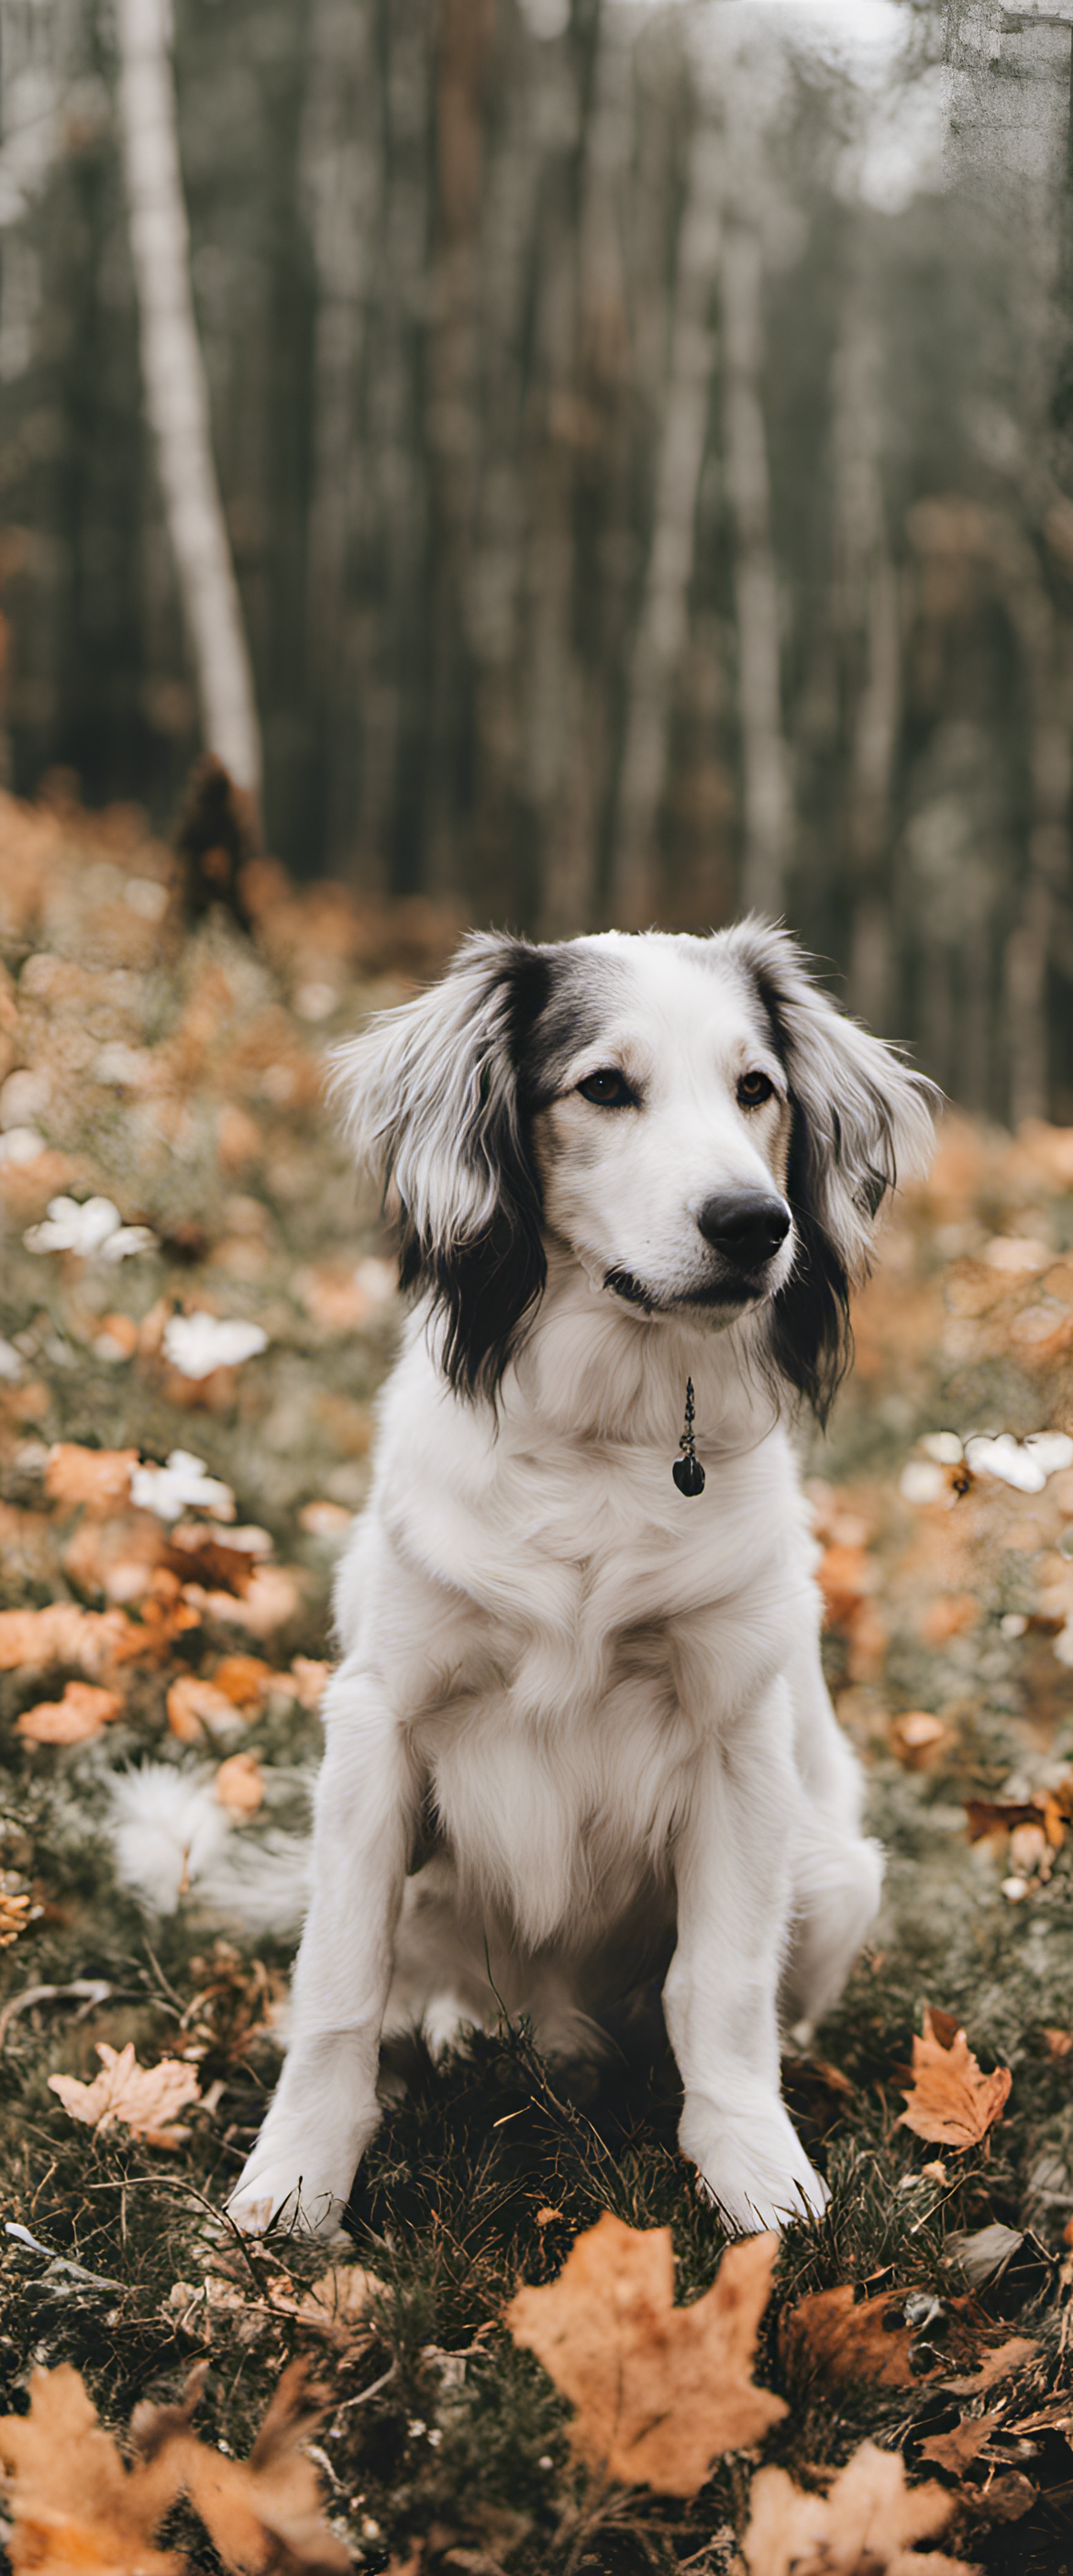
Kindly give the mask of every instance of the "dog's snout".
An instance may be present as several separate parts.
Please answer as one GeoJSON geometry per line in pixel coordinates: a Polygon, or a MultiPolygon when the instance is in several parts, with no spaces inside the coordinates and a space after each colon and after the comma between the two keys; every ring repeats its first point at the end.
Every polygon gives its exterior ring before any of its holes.
{"type": "Polygon", "coordinates": [[[785,1240],[791,1222],[789,1209],[780,1197],[750,1188],[733,1188],[712,1194],[696,1213],[699,1231],[728,1264],[744,1272],[755,1271],[771,1258],[785,1240]]]}

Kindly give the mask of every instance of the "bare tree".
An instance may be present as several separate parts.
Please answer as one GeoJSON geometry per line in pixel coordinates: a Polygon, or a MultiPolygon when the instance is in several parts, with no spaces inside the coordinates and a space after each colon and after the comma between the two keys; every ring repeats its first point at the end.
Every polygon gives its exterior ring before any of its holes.
{"type": "Polygon", "coordinates": [[[714,344],[710,310],[720,242],[720,147],[712,126],[698,109],[689,155],[685,204],[679,226],[671,338],[651,537],[642,603],[633,649],[620,793],[614,880],[614,915],[628,928],[642,925],[656,909],[655,833],[666,768],[668,727],[674,678],[686,634],[697,497],[705,449],[714,344]]]}
{"type": "Polygon", "coordinates": [[[782,719],[779,591],[772,537],[767,442],[760,387],[763,352],[762,247],[757,225],[747,220],[728,222],[723,233],[721,268],[723,345],[725,472],[734,525],[734,572],[737,618],[744,819],[743,904],[773,914],[780,910],[791,839],[789,764],[782,719]]]}
{"type": "Polygon", "coordinates": [[[836,603],[852,709],[847,805],[847,848],[851,918],[849,989],[852,1007],[877,1028],[887,1024],[893,928],[883,866],[890,838],[890,794],[900,715],[901,643],[898,575],[889,548],[880,468],[882,351],[866,280],[851,297],[834,370],[833,422],[839,540],[836,603]]]}
{"type": "Polygon", "coordinates": [[[165,509],[194,667],[206,745],[220,757],[239,787],[259,797],[262,774],[261,742],[243,619],[213,458],[207,387],[192,302],[188,229],[180,168],[168,0],[116,0],[120,122],[139,310],[145,400],[156,446],[165,509]]]}

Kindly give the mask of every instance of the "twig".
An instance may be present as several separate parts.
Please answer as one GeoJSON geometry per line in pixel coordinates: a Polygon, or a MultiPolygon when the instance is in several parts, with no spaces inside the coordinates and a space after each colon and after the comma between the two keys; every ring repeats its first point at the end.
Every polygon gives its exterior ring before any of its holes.
{"type": "Polygon", "coordinates": [[[0,2013],[0,2051],[4,2046],[9,2025],[15,2016],[39,2003],[53,2000],[80,1999],[87,2010],[112,1996],[117,1991],[110,1982],[102,1980],[77,1979],[66,1985],[41,1984],[28,1988],[9,2000],[0,2013]]]}
{"type": "Polygon", "coordinates": [[[341,2402],[332,2411],[338,2413],[364,2404],[389,2383],[396,2376],[398,2365],[394,2360],[388,2370],[379,2378],[357,2395],[341,2402]]]}

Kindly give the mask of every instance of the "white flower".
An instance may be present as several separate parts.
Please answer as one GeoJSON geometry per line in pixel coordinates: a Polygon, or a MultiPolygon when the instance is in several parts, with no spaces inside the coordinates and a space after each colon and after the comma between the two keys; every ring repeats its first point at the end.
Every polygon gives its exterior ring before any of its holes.
{"type": "Polygon", "coordinates": [[[266,1349],[269,1337],[260,1325],[245,1321],[221,1319],[202,1310],[189,1315],[172,1317],[164,1328],[163,1345],[166,1356],[183,1375],[194,1380],[202,1380],[218,1368],[237,1365],[266,1349]]]}
{"type": "Polygon", "coordinates": [[[942,1466],[930,1459],[910,1459],[902,1472],[899,1489],[904,1499],[913,1504],[925,1505],[941,1500],[947,1490],[946,1480],[942,1466]]]}
{"type": "Polygon", "coordinates": [[[1042,1491],[1049,1476],[1063,1469],[1073,1461],[1073,1443],[1066,1434],[1031,1434],[1022,1445],[1010,1432],[995,1436],[979,1435],[969,1438],[965,1445],[966,1462],[974,1474],[989,1475],[1022,1492],[1035,1493],[1042,1491]]]}
{"type": "Polygon", "coordinates": [[[962,1461],[963,1453],[962,1442],[956,1434],[949,1432],[940,1432],[924,1436],[920,1444],[928,1458],[943,1466],[956,1465],[962,1461]]]}
{"type": "Polygon", "coordinates": [[[45,1141],[36,1130],[27,1126],[19,1126],[10,1129],[0,1137],[0,1165],[10,1165],[15,1166],[31,1162],[46,1151],[45,1141]]]}
{"type": "Polygon", "coordinates": [[[151,1230],[142,1226],[123,1226],[118,1208],[108,1199],[97,1195],[82,1203],[62,1195],[49,1202],[46,1220],[26,1231],[23,1238],[26,1248],[37,1254],[70,1251],[82,1257],[98,1254],[109,1261],[118,1261],[130,1255],[154,1248],[156,1239],[151,1230]]]}
{"type": "Polygon", "coordinates": [[[186,1509],[196,1506],[218,1520],[233,1521],[236,1507],[233,1494],[226,1484],[207,1475],[205,1461],[180,1449],[169,1454],[165,1466],[139,1465],[131,1474],[131,1499],[135,1507],[152,1511],[165,1521],[176,1521],[186,1509]]]}

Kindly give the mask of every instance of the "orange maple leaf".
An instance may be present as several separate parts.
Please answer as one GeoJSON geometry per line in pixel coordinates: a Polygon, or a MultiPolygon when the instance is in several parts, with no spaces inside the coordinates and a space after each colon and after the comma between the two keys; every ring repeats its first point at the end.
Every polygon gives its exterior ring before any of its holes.
{"type": "Polygon", "coordinates": [[[74,1443],[57,1443],[50,1449],[45,1472],[45,1487],[50,1498],[68,1507],[83,1505],[92,1515],[108,1516],[123,1511],[130,1501],[131,1472],[140,1463],[138,1450],[97,1451],[74,1443]]]}
{"type": "Polygon", "coordinates": [[[760,2319],[767,2303],[778,2240],[772,2232],[727,2247],[714,2287],[689,2307],[674,2308],[674,2265],[670,2228],[637,2232],[608,2212],[577,2239],[558,2280],[545,2287],[520,2289],[504,2313],[514,2342],[534,2351],[577,2411],[569,2435],[578,2457],[626,2483],[643,2483],[662,2493],[689,2497],[702,2485],[717,2454],[757,2443],[788,2410],[782,2398],[754,2385],[750,2376],[760,2319]]]}
{"type": "Polygon", "coordinates": [[[74,2078],[53,2073],[47,2080],[71,2118],[94,2127],[100,2134],[118,2122],[149,2143],[171,2147],[179,2145],[190,2135],[188,2128],[170,2126],[178,2109],[201,2098],[194,2067],[167,2057],[148,2070],[137,2065],[134,2046],[129,2041],[120,2053],[103,2041],[96,2048],[102,2062],[102,2072],[88,2085],[74,2078]]]}
{"type": "Polygon", "coordinates": [[[939,2036],[938,2018],[925,2006],[923,2037],[913,2036],[913,2085],[903,2089],[907,2106],[896,2125],[904,2125],[926,2141],[963,2149],[981,2142],[1002,2113],[1012,2085],[1012,2071],[1001,2065],[985,2076],[969,2048],[965,2031],[957,2028],[950,2040],[939,2036]]]}
{"type": "Polygon", "coordinates": [[[934,2481],[915,2488],[907,2488],[902,2458],[865,2441],[835,2478],[826,2496],[800,2490],[786,2471],[772,2466],[759,2472],[752,2482],[750,2521],[741,2547],[751,2576],[818,2576],[898,2576],[973,2576],[966,2563],[931,2550],[920,2554],[913,2544],[942,2530],[950,2518],[956,2498],[934,2481]]]}
{"type": "Polygon", "coordinates": [[[225,1808],[237,1815],[248,1815],[256,1812],[263,1802],[265,1792],[263,1771],[255,1756],[244,1751],[230,1757],[219,1765],[214,1777],[213,1786],[215,1797],[225,1808]]]}
{"type": "Polygon", "coordinates": [[[72,1744],[92,1740],[104,1727],[122,1714],[124,1705],[121,1695],[95,1684],[73,1681],[68,1683],[59,1701],[39,1703],[19,1716],[16,1732],[26,1740],[38,1743],[72,1744]]]}
{"type": "Polygon", "coordinates": [[[155,2551],[151,2539],[165,2515],[184,2494],[193,2503],[230,2576],[262,2576],[270,2567],[308,2568],[320,2576],[345,2576],[350,2555],[321,2521],[317,2472],[296,2446],[316,2420],[305,2391],[305,2364],[297,2361],[284,2372],[248,2462],[236,2461],[195,2439],[189,2421],[204,2373],[194,2372],[182,2407],[138,2406],[130,2428],[140,2455],[128,2471],[114,2442],[101,2427],[79,2373],[70,2364],[32,2374],[30,2414],[0,2418],[0,2458],[12,2481],[10,2553],[15,2576],[184,2576],[189,2564],[184,2553],[155,2551]]]}

